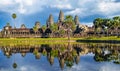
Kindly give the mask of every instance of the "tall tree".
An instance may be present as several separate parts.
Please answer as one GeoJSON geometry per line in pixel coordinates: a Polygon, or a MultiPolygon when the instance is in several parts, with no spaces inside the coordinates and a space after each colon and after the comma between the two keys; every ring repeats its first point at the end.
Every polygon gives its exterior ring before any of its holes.
{"type": "Polygon", "coordinates": [[[112,22],[114,29],[115,31],[116,29],[116,33],[118,37],[118,27],[120,27],[120,24],[118,20],[113,18],[113,22],[112,22]]]}
{"type": "Polygon", "coordinates": [[[74,31],[75,29],[75,24],[72,16],[71,15],[67,15],[65,19],[64,23],[67,29],[68,39],[69,41],[70,39],[70,32],[74,31]]]}
{"type": "Polygon", "coordinates": [[[107,18],[108,19],[103,19],[103,21],[104,31],[107,32],[107,36],[108,36],[108,32],[111,27],[112,27],[112,20],[107,18]]]}
{"type": "Polygon", "coordinates": [[[117,20],[120,21],[120,16],[117,16],[113,17],[113,20],[117,20]]]}
{"type": "Polygon", "coordinates": [[[17,67],[17,63],[13,63],[13,68],[16,69],[17,67]]]}
{"type": "MultiPolygon", "coordinates": [[[[101,18],[96,18],[93,22],[95,29],[95,31],[98,33],[97,29],[98,30],[99,29],[103,29],[104,25],[103,27],[103,19],[101,18]]],[[[100,33],[101,30],[99,32],[100,33]]]]}
{"type": "Polygon", "coordinates": [[[120,28],[120,17],[118,16],[114,17],[113,18],[113,22],[114,28],[117,28],[117,30],[119,26],[120,28]]]}
{"type": "MultiPolygon", "coordinates": [[[[13,12],[12,17],[14,20],[17,18],[17,15],[14,13],[13,12]]],[[[14,22],[14,29],[16,27],[14,22]]]]}

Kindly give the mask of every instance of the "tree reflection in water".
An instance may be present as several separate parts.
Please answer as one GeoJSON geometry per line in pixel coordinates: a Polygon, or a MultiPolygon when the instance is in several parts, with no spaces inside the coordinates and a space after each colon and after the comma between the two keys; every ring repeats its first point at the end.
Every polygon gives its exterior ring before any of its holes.
{"type": "MultiPolygon", "coordinates": [[[[59,64],[61,69],[64,69],[64,67],[72,67],[75,63],[78,64],[80,60],[80,56],[83,55],[90,53],[96,54],[93,57],[96,62],[98,62],[111,61],[116,64],[120,64],[120,45],[100,44],[73,44],[67,43],[69,44],[50,44],[52,45],[45,44],[39,45],[25,46],[21,45],[23,46],[18,45],[20,46],[1,46],[1,50],[3,51],[5,56],[8,58],[10,58],[11,57],[13,53],[21,53],[21,56],[24,57],[28,54],[26,53],[30,53],[34,54],[34,55],[36,59],[40,59],[41,57],[41,55],[46,56],[48,61],[51,64],[49,65],[53,65],[54,63],[54,59],[57,58],[58,58],[59,64]]],[[[17,64],[14,60],[13,67],[13,68],[17,68],[17,64]]]]}
{"type": "Polygon", "coordinates": [[[17,63],[13,63],[13,68],[16,69],[17,67],[17,63]]]}
{"type": "Polygon", "coordinates": [[[103,47],[97,47],[95,50],[95,56],[94,57],[95,61],[99,62],[108,61],[112,61],[117,64],[120,64],[120,56],[119,58],[120,52],[119,47],[116,47],[119,49],[112,49],[108,51],[108,49],[104,50],[103,49],[102,51],[103,47]],[[105,52],[106,51],[108,52],[105,52]]]}

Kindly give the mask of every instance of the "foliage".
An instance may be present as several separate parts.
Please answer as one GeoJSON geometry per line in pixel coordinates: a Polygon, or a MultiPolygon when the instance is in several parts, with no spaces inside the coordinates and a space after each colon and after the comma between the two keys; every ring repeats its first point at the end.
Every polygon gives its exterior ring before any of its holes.
{"type": "Polygon", "coordinates": [[[57,32],[58,28],[58,25],[56,24],[52,24],[51,23],[50,28],[52,31],[53,32],[57,32]]]}
{"type": "Polygon", "coordinates": [[[12,15],[13,20],[14,18],[15,20],[17,16],[14,12],[12,15]]]}
{"type": "Polygon", "coordinates": [[[17,64],[15,63],[13,63],[13,68],[16,69],[17,68],[17,64]]]}
{"type": "Polygon", "coordinates": [[[65,34],[65,30],[63,29],[62,29],[58,32],[61,34],[65,34]]]}
{"type": "Polygon", "coordinates": [[[37,55],[38,54],[38,50],[35,49],[33,52],[34,55],[37,55]]]}
{"type": "Polygon", "coordinates": [[[67,29],[68,39],[69,41],[70,39],[70,33],[75,30],[75,24],[72,16],[71,15],[67,15],[64,21],[64,23],[67,29]]]}
{"type": "Polygon", "coordinates": [[[66,65],[66,66],[71,68],[72,67],[74,62],[72,61],[65,61],[66,65]]]}
{"type": "Polygon", "coordinates": [[[34,25],[33,29],[35,32],[39,29],[35,26],[34,25]]]}
{"type": "MultiPolygon", "coordinates": [[[[14,12],[12,15],[12,18],[15,20],[17,16],[14,12]]],[[[16,28],[15,23],[14,24],[14,28],[16,28]]]]}
{"type": "Polygon", "coordinates": [[[95,29],[100,28],[102,28],[104,30],[106,27],[108,29],[120,27],[120,16],[116,16],[116,17],[111,18],[113,19],[106,18],[102,19],[104,18],[96,18],[93,22],[95,29]]]}
{"type": "Polygon", "coordinates": [[[48,52],[44,51],[42,52],[43,56],[46,56],[48,54],[46,53],[48,52]]]}
{"type": "Polygon", "coordinates": [[[44,31],[46,28],[46,26],[44,25],[41,27],[44,31]]]}
{"type": "Polygon", "coordinates": [[[51,53],[51,56],[56,57],[58,56],[58,50],[53,50],[49,53],[51,53]]]}
{"type": "Polygon", "coordinates": [[[115,64],[120,64],[120,61],[114,61],[115,64]]]}
{"type": "Polygon", "coordinates": [[[73,32],[75,29],[75,24],[72,16],[71,15],[67,15],[65,18],[64,23],[66,26],[66,28],[70,28],[73,32]]]}
{"type": "Polygon", "coordinates": [[[7,23],[6,26],[10,26],[10,23],[7,23]]]}

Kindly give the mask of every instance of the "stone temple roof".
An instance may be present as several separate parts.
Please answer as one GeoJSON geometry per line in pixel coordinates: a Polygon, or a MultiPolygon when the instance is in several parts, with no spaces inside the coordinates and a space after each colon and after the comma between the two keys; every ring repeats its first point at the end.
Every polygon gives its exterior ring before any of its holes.
{"type": "Polygon", "coordinates": [[[88,26],[80,24],[79,23],[79,28],[84,29],[84,31],[87,31],[88,30],[88,26]]]}

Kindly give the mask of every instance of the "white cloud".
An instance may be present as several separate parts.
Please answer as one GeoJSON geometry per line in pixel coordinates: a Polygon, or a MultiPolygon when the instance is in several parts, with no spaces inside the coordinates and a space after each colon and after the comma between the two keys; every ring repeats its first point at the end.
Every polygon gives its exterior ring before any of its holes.
{"type": "Polygon", "coordinates": [[[13,12],[20,13],[20,14],[32,14],[32,13],[36,13],[36,12],[42,11],[43,8],[42,8],[42,5],[44,5],[45,4],[43,0],[40,1],[39,0],[7,0],[7,1],[6,0],[0,0],[0,11],[3,11],[3,12],[13,13],[13,12]],[[40,2],[41,2],[41,3],[40,2]],[[40,3],[40,4],[39,4],[40,3]]]}
{"type": "Polygon", "coordinates": [[[62,4],[64,5],[58,4],[60,5],[51,5],[51,8],[55,8],[62,9],[72,9],[72,6],[69,4],[62,4]]]}
{"type": "Polygon", "coordinates": [[[81,22],[80,24],[86,25],[90,27],[94,26],[93,25],[93,22],[81,22]]]}
{"type": "Polygon", "coordinates": [[[119,71],[119,67],[117,66],[113,66],[113,64],[103,64],[105,65],[101,66],[99,71],[119,71]]]}
{"type": "Polygon", "coordinates": [[[22,67],[21,66],[20,71],[28,71],[26,67],[24,67],[26,66],[22,67]]]}
{"type": "Polygon", "coordinates": [[[2,30],[3,29],[0,29],[0,33],[2,30]]]}
{"type": "Polygon", "coordinates": [[[42,70],[40,71],[45,71],[43,68],[34,66],[27,65],[25,66],[24,64],[23,66],[19,66],[19,67],[15,69],[11,68],[1,68],[0,71],[15,71],[13,70],[18,71],[37,71],[42,70]]]}
{"type": "Polygon", "coordinates": [[[70,14],[74,15],[78,14],[82,14],[83,11],[84,13],[85,9],[80,8],[82,9],[78,8],[75,8],[77,9],[74,9],[65,13],[66,14],[70,14]]]}
{"type": "Polygon", "coordinates": [[[72,8],[71,4],[67,3],[68,1],[69,0],[64,0],[64,2],[59,0],[52,1],[48,0],[6,0],[8,1],[4,0],[0,0],[0,11],[11,13],[16,12],[16,13],[25,14],[32,14],[38,12],[43,11],[43,8],[45,12],[45,8],[50,7],[51,8],[66,9],[71,9],[72,8]]]}
{"type": "MultiPolygon", "coordinates": [[[[48,12],[52,10],[49,10],[53,8],[55,12],[55,9],[60,10],[61,8],[64,12],[66,16],[66,13],[68,16],[68,14],[72,15],[76,15],[76,14],[82,18],[89,16],[96,15],[100,15],[108,17],[112,17],[115,16],[120,15],[120,2],[116,2],[116,0],[53,0],[55,1],[51,0],[6,0],[8,1],[4,0],[0,0],[0,11],[5,12],[12,14],[13,12],[17,13],[19,21],[16,22],[18,23],[22,23],[23,21],[23,17],[22,19],[21,14],[26,15],[34,14],[40,12],[46,12],[46,8],[48,12]]],[[[80,23],[85,24],[89,26],[91,26],[94,24],[91,22],[82,22],[80,23]]],[[[56,13],[52,12],[54,13],[51,13],[55,15],[56,13]]],[[[58,15],[58,13],[56,14],[58,15]]]]}
{"type": "Polygon", "coordinates": [[[107,15],[105,16],[115,15],[116,13],[120,13],[120,3],[118,2],[114,2],[118,0],[53,0],[55,1],[49,0],[6,0],[8,1],[4,0],[0,0],[0,11],[2,11],[10,13],[17,12],[15,13],[26,14],[32,14],[38,12],[47,10],[45,9],[50,7],[51,8],[63,9],[67,9],[66,13],[64,14],[70,14],[74,15],[77,14],[81,16],[87,16],[96,14],[107,15]]]}
{"type": "Polygon", "coordinates": [[[81,0],[83,1],[80,0],[78,1],[76,6],[73,7],[76,8],[66,12],[66,14],[73,14],[73,15],[77,14],[83,17],[86,16],[94,15],[97,14],[105,16],[109,16],[116,15],[116,13],[120,13],[120,2],[114,2],[117,0],[81,0]]]}
{"type": "Polygon", "coordinates": [[[99,3],[98,7],[99,11],[103,14],[109,15],[120,12],[120,3],[110,2],[105,3],[107,2],[105,2],[101,2],[103,3],[99,3]]]}

